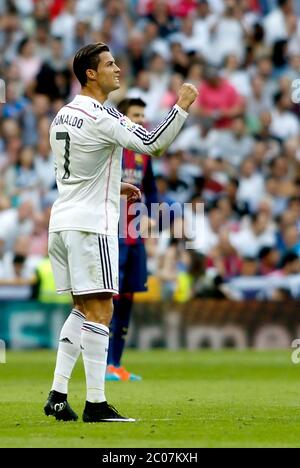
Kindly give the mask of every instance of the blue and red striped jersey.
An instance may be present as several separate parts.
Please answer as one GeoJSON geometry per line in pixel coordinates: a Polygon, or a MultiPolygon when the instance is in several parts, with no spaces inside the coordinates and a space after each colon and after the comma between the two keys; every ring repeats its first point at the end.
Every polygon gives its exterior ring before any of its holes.
{"type": "MultiPolygon", "coordinates": [[[[147,207],[149,218],[151,214],[151,203],[158,203],[158,197],[156,185],[152,167],[151,157],[147,155],[138,153],[124,148],[122,162],[122,182],[133,184],[141,190],[143,197],[142,201],[147,207]]],[[[123,237],[120,238],[120,242],[124,242],[126,244],[134,244],[143,242],[142,237],[137,237],[135,232],[133,237],[128,231],[128,225],[136,216],[128,214],[129,206],[127,203],[121,203],[120,221],[121,219],[120,227],[123,237]]]]}

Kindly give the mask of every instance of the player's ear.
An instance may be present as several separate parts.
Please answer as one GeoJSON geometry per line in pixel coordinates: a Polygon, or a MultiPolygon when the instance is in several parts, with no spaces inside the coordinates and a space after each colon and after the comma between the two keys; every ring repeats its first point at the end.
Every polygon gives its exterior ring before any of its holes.
{"type": "Polygon", "coordinates": [[[87,78],[91,80],[95,80],[96,78],[96,71],[91,69],[88,69],[86,70],[87,78]]]}

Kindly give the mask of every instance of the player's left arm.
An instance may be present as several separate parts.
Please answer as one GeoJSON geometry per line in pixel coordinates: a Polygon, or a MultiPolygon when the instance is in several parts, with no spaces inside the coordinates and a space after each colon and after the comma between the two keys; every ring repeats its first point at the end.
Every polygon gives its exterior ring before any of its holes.
{"type": "Polygon", "coordinates": [[[174,140],[181,129],[188,115],[188,110],[198,95],[198,91],[192,84],[184,83],[179,90],[177,103],[173,107],[163,121],[151,132],[143,127],[133,123],[129,118],[124,116],[114,109],[103,109],[96,124],[96,131],[100,133],[100,138],[105,142],[121,146],[128,149],[153,156],[161,156],[174,140]]]}
{"type": "Polygon", "coordinates": [[[106,141],[109,144],[114,144],[144,154],[151,156],[159,156],[163,154],[176,137],[183,125],[188,115],[180,106],[175,105],[170,111],[165,119],[151,132],[148,131],[143,127],[134,123],[127,117],[113,110],[103,112],[97,124],[98,129],[100,132],[102,141],[106,141]]]}
{"type": "Polygon", "coordinates": [[[180,131],[188,115],[179,105],[175,105],[169,112],[165,119],[155,128],[150,132],[140,125],[136,125],[132,128],[129,140],[127,146],[127,148],[145,153],[150,156],[161,156],[168,148],[180,131]]]}
{"type": "Polygon", "coordinates": [[[124,116],[114,109],[102,109],[96,124],[96,130],[103,142],[116,145],[152,156],[161,156],[174,140],[181,129],[188,115],[188,110],[198,95],[198,91],[192,84],[184,83],[179,90],[177,103],[173,107],[163,121],[151,132],[143,127],[133,123],[129,118],[124,116]]]}

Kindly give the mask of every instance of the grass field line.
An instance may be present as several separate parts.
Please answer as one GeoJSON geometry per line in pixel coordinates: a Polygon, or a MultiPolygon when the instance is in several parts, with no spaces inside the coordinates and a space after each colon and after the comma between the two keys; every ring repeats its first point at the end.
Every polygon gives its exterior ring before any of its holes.
{"type": "MultiPolygon", "coordinates": [[[[159,422],[176,422],[199,421],[217,421],[219,422],[224,421],[228,421],[228,417],[224,417],[213,416],[211,417],[205,416],[201,417],[197,417],[179,418],[159,418],[143,419],[145,418],[136,419],[135,422],[142,422],[142,423],[158,421],[159,422]]],[[[254,417],[249,417],[243,416],[245,417],[231,415],[230,419],[236,420],[238,422],[251,422],[253,423],[258,422],[262,419],[269,421],[277,422],[281,421],[290,420],[290,416],[279,416],[267,417],[265,416],[260,418],[256,416],[254,417]]],[[[300,420],[300,415],[297,417],[294,416],[294,420],[300,420]]]]}

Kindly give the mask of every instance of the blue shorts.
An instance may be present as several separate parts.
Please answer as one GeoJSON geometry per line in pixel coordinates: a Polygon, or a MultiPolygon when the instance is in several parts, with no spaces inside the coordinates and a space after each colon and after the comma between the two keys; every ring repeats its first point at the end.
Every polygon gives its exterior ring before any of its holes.
{"type": "Polygon", "coordinates": [[[139,244],[127,245],[123,243],[119,243],[119,290],[120,294],[147,291],[147,276],[146,253],[144,244],[140,243],[139,244]]]}

